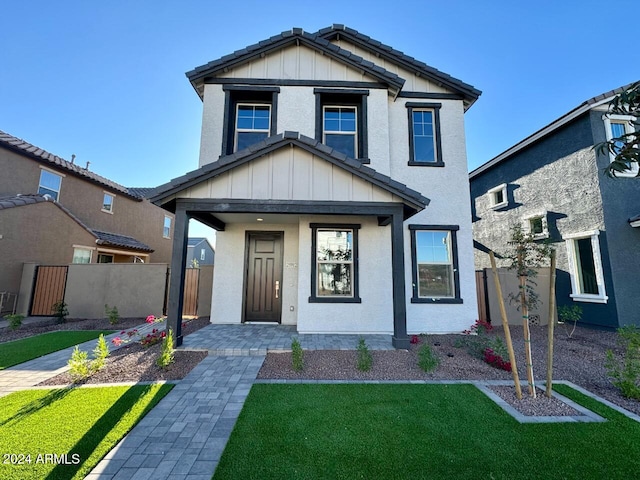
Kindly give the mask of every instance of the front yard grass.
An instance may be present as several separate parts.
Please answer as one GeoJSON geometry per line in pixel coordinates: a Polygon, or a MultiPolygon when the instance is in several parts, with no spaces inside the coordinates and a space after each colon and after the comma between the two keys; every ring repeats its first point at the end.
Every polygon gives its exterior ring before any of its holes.
{"type": "Polygon", "coordinates": [[[107,331],[81,330],[83,331],[63,331],[51,332],[5,343],[0,343],[0,370],[40,357],[47,354],[97,338],[101,334],[108,335],[114,331],[107,331]]]}
{"type": "Polygon", "coordinates": [[[213,479],[353,479],[357,478],[412,479],[512,479],[516,478],[609,479],[637,478],[640,465],[640,424],[599,403],[592,400],[567,387],[559,386],[558,390],[609,420],[601,423],[519,424],[472,385],[463,385],[281,384],[257,384],[252,388],[213,479]]]}
{"type": "Polygon", "coordinates": [[[0,398],[0,476],[3,480],[82,479],[155,404],[170,391],[173,386],[156,384],[119,387],[73,388],[22,391],[0,398]]]}

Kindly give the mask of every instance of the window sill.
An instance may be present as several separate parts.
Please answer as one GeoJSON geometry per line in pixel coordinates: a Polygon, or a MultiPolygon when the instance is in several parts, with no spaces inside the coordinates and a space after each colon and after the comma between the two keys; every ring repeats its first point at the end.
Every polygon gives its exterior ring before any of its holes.
{"type": "Polygon", "coordinates": [[[570,294],[570,296],[575,302],[579,302],[596,303],[606,304],[608,300],[607,296],[592,295],[584,294],[570,294]]]}
{"type": "Polygon", "coordinates": [[[113,211],[102,209],[101,208],[101,212],[113,215],[113,211]]]}
{"type": "Polygon", "coordinates": [[[425,297],[415,297],[415,296],[411,298],[411,303],[434,304],[463,304],[463,298],[449,298],[429,297],[431,298],[425,297]]]}
{"type": "Polygon", "coordinates": [[[309,303],[362,303],[360,297],[344,297],[346,298],[338,297],[322,297],[310,296],[308,300],[309,303]]]}
{"type": "Polygon", "coordinates": [[[444,167],[446,163],[439,161],[441,162],[423,162],[409,161],[408,166],[432,167],[444,167]]]}
{"type": "Polygon", "coordinates": [[[545,233],[537,234],[533,234],[532,236],[533,240],[544,240],[549,238],[549,233],[547,232],[543,232],[545,233]]]}
{"type": "Polygon", "coordinates": [[[504,208],[508,206],[508,202],[503,202],[498,204],[493,205],[492,204],[490,208],[494,210],[498,210],[504,208]]]}

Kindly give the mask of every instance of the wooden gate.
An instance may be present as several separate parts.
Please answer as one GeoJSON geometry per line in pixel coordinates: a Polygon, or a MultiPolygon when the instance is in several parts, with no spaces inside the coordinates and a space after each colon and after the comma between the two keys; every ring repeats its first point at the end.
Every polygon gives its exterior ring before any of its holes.
{"type": "Polygon", "coordinates": [[[36,277],[29,316],[53,316],[53,305],[58,302],[64,300],[68,266],[38,266],[35,273],[36,277]]]}
{"type": "Polygon", "coordinates": [[[185,271],[184,295],[183,304],[183,309],[182,316],[197,316],[198,293],[199,277],[200,270],[196,268],[190,268],[185,271]]]}
{"type": "Polygon", "coordinates": [[[482,321],[486,321],[491,322],[490,318],[488,306],[487,279],[487,270],[486,269],[475,272],[476,278],[476,289],[478,309],[478,319],[482,321]]]}

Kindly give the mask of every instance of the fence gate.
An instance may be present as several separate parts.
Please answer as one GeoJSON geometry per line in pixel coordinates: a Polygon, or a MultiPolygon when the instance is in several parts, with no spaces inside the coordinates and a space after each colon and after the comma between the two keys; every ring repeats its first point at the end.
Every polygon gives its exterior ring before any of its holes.
{"type": "Polygon", "coordinates": [[[183,309],[182,316],[197,316],[198,293],[199,277],[200,270],[196,268],[188,268],[185,272],[185,283],[184,288],[183,309]]]}
{"type": "Polygon", "coordinates": [[[36,279],[34,283],[34,290],[29,314],[32,316],[52,316],[53,313],[52,308],[55,303],[64,300],[68,266],[38,266],[35,273],[36,279]]]}
{"type": "Polygon", "coordinates": [[[488,305],[487,280],[487,270],[486,269],[475,272],[476,278],[476,288],[478,311],[478,319],[482,321],[491,321],[489,313],[488,305]]]}

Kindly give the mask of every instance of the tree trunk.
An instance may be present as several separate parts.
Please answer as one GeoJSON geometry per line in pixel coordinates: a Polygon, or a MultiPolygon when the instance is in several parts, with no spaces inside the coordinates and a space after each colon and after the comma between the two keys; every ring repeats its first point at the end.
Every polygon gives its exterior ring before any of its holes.
{"type": "Polygon", "coordinates": [[[523,259],[521,252],[518,256],[519,273],[521,305],[523,322],[524,344],[525,348],[526,366],[527,378],[529,386],[529,393],[532,398],[536,398],[536,393],[534,380],[532,359],[528,309],[527,303],[526,286],[526,273],[524,272],[523,259]]]}
{"type": "Polygon", "coordinates": [[[548,348],[547,367],[546,388],[545,395],[550,398],[552,395],[552,381],[553,359],[554,337],[554,328],[556,321],[555,315],[556,311],[555,292],[556,266],[556,254],[555,250],[551,250],[551,257],[550,274],[549,307],[548,330],[548,348]]]}

